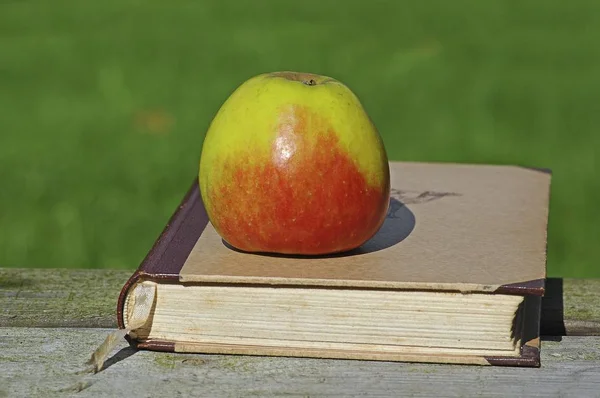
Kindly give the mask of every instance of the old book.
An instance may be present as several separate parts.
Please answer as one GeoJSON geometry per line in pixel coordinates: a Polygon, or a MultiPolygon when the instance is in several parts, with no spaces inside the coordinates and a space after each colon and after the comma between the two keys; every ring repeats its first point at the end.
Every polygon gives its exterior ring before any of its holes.
{"type": "Polygon", "coordinates": [[[207,218],[197,184],[193,184],[148,255],[123,288],[118,303],[118,326],[128,331],[129,342],[142,349],[182,352],[238,354],[522,366],[540,366],[539,337],[540,306],[546,273],[546,238],[551,174],[547,171],[514,166],[434,163],[390,162],[392,193],[387,219],[375,237],[355,251],[332,256],[306,257],[242,253],[225,244],[207,218]]]}

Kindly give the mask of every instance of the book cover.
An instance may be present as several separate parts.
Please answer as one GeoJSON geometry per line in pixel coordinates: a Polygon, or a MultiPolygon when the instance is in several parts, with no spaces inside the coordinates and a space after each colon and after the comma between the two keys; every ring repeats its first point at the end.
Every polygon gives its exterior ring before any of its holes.
{"type": "MultiPolygon", "coordinates": [[[[500,365],[539,366],[539,330],[540,298],[543,294],[546,271],[546,242],[550,181],[550,174],[546,171],[513,166],[479,165],[436,163],[390,162],[392,189],[387,218],[379,232],[360,248],[350,252],[327,256],[310,257],[241,253],[222,240],[208,220],[196,181],[192,186],[145,259],[123,288],[118,303],[119,328],[124,328],[124,303],[130,287],[139,280],[151,280],[163,283],[298,286],[321,288],[391,289],[410,291],[474,292],[525,296],[522,326],[526,337],[519,357],[486,357],[486,363],[500,365]]],[[[177,351],[176,342],[151,341],[136,343],[140,348],[177,351]]]]}

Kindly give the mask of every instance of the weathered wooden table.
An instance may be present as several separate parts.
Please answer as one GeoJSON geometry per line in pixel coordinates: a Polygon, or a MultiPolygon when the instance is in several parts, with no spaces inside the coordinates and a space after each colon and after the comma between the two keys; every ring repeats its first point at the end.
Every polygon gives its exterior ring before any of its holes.
{"type": "Polygon", "coordinates": [[[545,336],[542,347],[542,367],[538,369],[421,364],[363,361],[176,354],[133,350],[123,341],[99,373],[81,373],[91,353],[116,326],[115,303],[118,292],[130,273],[126,271],[78,270],[0,269],[0,397],[9,396],[134,396],[138,397],[175,396],[237,397],[242,396],[332,396],[339,397],[362,396],[478,396],[600,397],[600,280],[571,280],[549,279],[543,309],[542,332],[545,336]]]}

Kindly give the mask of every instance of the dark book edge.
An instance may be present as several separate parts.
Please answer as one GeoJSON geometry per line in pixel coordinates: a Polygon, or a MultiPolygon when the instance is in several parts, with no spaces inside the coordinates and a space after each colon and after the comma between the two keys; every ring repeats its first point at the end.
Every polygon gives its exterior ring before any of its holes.
{"type": "Polygon", "coordinates": [[[536,279],[533,280],[502,285],[496,289],[493,293],[496,294],[521,295],[525,296],[526,295],[543,296],[545,292],[545,279],[536,279]]]}
{"type": "Polygon", "coordinates": [[[524,166],[520,166],[522,167],[534,171],[543,172],[541,173],[552,175],[552,170],[549,168],[538,167],[524,166]]]}
{"type": "Polygon", "coordinates": [[[190,252],[208,223],[208,217],[200,197],[200,192],[197,179],[195,179],[184,197],[164,228],[161,234],[143,260],[138,268],[123,286],[120,292],[117,304],[117,322],[120,329],[125,327],[123,317],[125,299],[130,288],[140,279],[177,283],[179,279],[179,274],[190,252]]]}
{"type": "Polygon", "coordinates": [[[149,341],[140,342],[135,345],[137,349],[149,350],[150,351],[171,352],[175,352],[175,342],[168,341],[148,340],[149,341]]]}
{"type": "Polygon", "coordinates": [[[515,328],[520,330],[514,332],[520,334],[521,346],[521,355],[517,357],[487,356],[486,359],[490,365],[498,366],[534,367],[538,368],[541,366],[540,353],[540,337],[541,315],[542,300],[541,296],[529,295],[524,298],[522,310],[516,315],[522,319],[516,323],[515,328]]]}

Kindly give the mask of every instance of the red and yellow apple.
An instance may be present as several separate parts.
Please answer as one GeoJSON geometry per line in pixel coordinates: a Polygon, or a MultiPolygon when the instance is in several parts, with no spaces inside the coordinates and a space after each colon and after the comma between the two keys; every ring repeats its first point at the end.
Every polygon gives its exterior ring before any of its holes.
{"type": "Polygon", "coordinates": [[[343,83],[330,77],[306,73],[274,72],[252,77],[236,89],[221,107],[210,124],[202,146],[199,169],[199,184],[202,198],[210,221],[218,233],[229,244],[241,251],[309,255],[328,254],[347,251],[358,247],[375,235],[384,221],[389,204],[390,178],[388,159],[381,137],[356,95],[343,83]]]}

